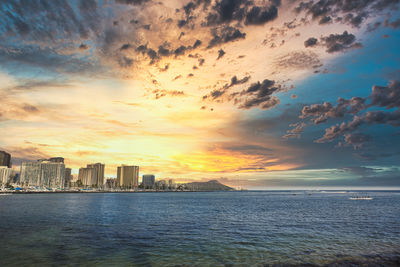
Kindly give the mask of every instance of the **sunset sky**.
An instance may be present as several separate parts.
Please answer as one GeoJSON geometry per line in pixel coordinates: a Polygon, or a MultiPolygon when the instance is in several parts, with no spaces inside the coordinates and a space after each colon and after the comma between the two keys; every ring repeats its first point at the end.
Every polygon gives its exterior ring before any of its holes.
{"type": "Polygon", "coordinates": [[[106,177],[116,176],[116,167],[121,164],[140,165],[140,174],[153,173],[158,178],[172,178],[179,182],[216,179],[228,185],[257,189],[288,187],[349,186],[400,187],[400,0],[322,0],[318,1],[274,0],[265,1],[231,0],[154,1],[150,0],[81,1],[45,0],[2,0],[0,7],[0,149],[11,153],[16,171],[22,161],[61,156],[74,173],[88,163],[102,162],[106,164],[106,177]]]}

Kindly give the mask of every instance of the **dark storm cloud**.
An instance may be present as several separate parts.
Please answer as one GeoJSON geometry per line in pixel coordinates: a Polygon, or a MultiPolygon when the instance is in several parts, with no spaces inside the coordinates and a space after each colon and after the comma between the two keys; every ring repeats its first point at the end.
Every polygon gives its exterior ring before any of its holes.
{"type": "Polygon", "coordinates": [[[285,139],[294,138],[300,138],[302,132],[303,132],[306,125],[306,124],[302,122],[298,122],[298,123],[288,125],[294,129],[287,130],[286,134],[282,137],[285,139]]]}
{"type": "Polygon", "coordinates": [[[218,52],[218,55],[217,60],[218,60],[224,56],[225,55],[225,51],[222,49],[221,48],[218,52]]]}
{"type": "Polygon", "coordinates": [[[178,20],[177,26],[180,28],[184,27],[184,26],[188,25],[192,22],[195,17],[194,15],[193,17],[193,12],[199,7],[202,5],[204,11],[206,9],[209,4],[210,4],[211,0],[195,0],[189,2],[180,9],[177,9],[177,12],[182,11],[180,10],[184,11],[183,14],[184,17],[183,18],[178,20]]]}
{"type": "Polygon", "coordinates": [[[280,6],[280,1],[268,1],[270,2],[263,5],[255,5],[254,1],[242,0],[222,0],[220,1],[216,1],[214,5],[211,7],[211,11],[206,17],[206,21],[201,25],[206,26],[214,26],[224,24],[229,24],[232,22],[243,22],[247,25],[262,25],[266,23],[275,19],[278,15],[278,6],[280,6]]]}
{"type": "Polygon", "coordinates": [[[312,37],[308,38],[304,43],[304,46],[307,47],[312,47],[316,45],[318,41],[316,38],[312,37]]]}
{"type": "Polygon", "coordinates": [[[120,49],[122,51],[127,50],[133,48],[131,44],[127,43],[125,44],[123,44],[120,49]]]}
{"type": "Polygon", "coordinates": [[[376,106],[390,108],[396,107],[399,108],[400,106],[400,82],[395,80],[390,82],[388,86],[374,86],[372,90],[372,93],[370,97],[372,102],[371,104],[376,106]]]}
{"type": "Polygon", "coordinates": [[[340,142],[339,146],[351,145],[356,149],[363,147],[363,144],[371,140],[371,136],[360,131],[362,125],[371,125],[378,124],[396,127],[400,127],[400,84],[398,80],[393,80],[386,86],[373,86],[371,95],[367,97],[354,97],[350,99],[339,98],[336,107],[328,102],[303,107],[301,116],[299,117],[303,119],[308,118],[315,124],[325,123],[330,118],[342,118],[348,115],[353,117],[351,121],[333,125],[325,130],[325,134],[314,142],[321,143],[330,142],[340,137],[344,137],[344,143],[340,142]],[[388,111],[376,110],[377,108],[396,109],[393,111],[388,111]],[[373,107],[375,110],[367,110],[373,107]]]}
{"type": "Polygon", "coordinates": [[[86,50],[90,48],[88,45],[82,43],[82,44],[79,45],[79,49],[82,50],[86,50]]]}
{"type": "Polygon", "coordinates": [[[210,41],[207,48],[211,48],[220,44],[226,43],[242,39],[244,39],[246,35],[246,33],[242,33],[239,29],[229,26],[225,26],[227,27],[218,28],[214,28],[211,30],[211,34],[213,37],[210,41]]]}
{"type": "Polygon", "coordinates": [[[339,142],[338,146],[346,146],[350,145],[353,146],[354,149],[358,149],[363,148],[363,147],[365,143],[370,141],[371,140],[371,136],[367,134],[359,133],[349,133],[344,135],[344,143],[339,142]]]}
{"type": "Polygon", "coordinates": [[[304,43],[305,48],[306,47],[314,47],[318,45],[326,47],[326,52],[330,53],[341,52],[339,51],[344,51],[356,48],[361,48],[362,44],[358,42],[356,42],[356,37],[352,34],[345,31],[341,34],[329,34],[331,35],[321,37],[319,43],[316,38],[312,37],[307,39],[304,43]]]}
{"type": "Polygon", "coordinates": [[[353,121],[346,123],[344,122],[339,125],[340,124],[334,125],[333,125],[325,130],[325,134],[320,138],[315,141],[315,142],[320,143],[330,142],[343,135],[351,133],[356,130],[364,123],[364,121],[361,117],[355,116],[357,117],[354,117],[353,121]]]}
{"type": "Polygon", "coordinates": [[[366,108],[366,99],[359,97],[354,97],[347,100],[348,99],[339,98],[337,102],[339,103],[335,106],[328,102],[321,104],[315,104],[308,106],[304,106],[302,110],[301,118],[313,117],[312,120],[315,124],[326,122],[328,118],[339,118],[343,117],[347,114],[356,114],[366,108]]]}
{"type": "Polygon", "coordinates": [[[355,43],[356,39],[354,35],[350,34],[346,31],[345,31],[341,34],[330,34],[329,36],[321,37],[321,42],[326,48],[326,52],[331,53],[343,51],[348,50],[354,48],[359,48],[362,46],[361,43],[355,43]]]}
{"type": "Polygon", "coordinates": [[[206,26],[212,26],[224,23],[229,23],[233,21],[242,21],[245,15],[246,10],[245,6],[246,6],[248,1],[244,0],[224,0],[220,1],[217,1],[213,7],[212,5],[212,12],[209,13],[206,18],[206,26]]]}
{"type": "Polygon", "coordinates": [[[153,94],[155,99],[159,99],[166,96],[174,97],[181,96],[185,96],[185,93],[183,91],[173,90],[157,89],[152,91],[153,94]]]}
{"type": "Polygon", "coordinates": [[[196,40],[194,44],[193,45],[193,49],[195,49],[201,45],[202,43],[202,41],[200,40],[196,40]]]}
{"type": "Polygon", "coordinates": [[[388,8],[396,8],[399,2],[398,0],[347,0],[343,1],[339,0],[320,0],[316,1],[302,1],[296,6],[295,11],[299,13],[303,12],[314,20],[318,20],[320,24],[324,24],[332,20],[341,21],[354,27],[358,27],[368,18],[377,14],[378,12],[388,8]]]}
{"type": "Polygon", "coordinates": [[[276,6],[271,6],[266,8],[262,8],[258,6],[253,6],[248,12],[246,15],[245,25],[262,25],[269,21],[271,21],[278,17],[278,10],[276,6]]]}
{"type": "Polygon", "coordinates": [[[251,84],[247,89],[240,92],[239,96],[235,98],[235,102],[238,104],[240,109],[249,109],[254,107],[258,107],[261,109],[269,109],[275,106],[281,102],[276,96],[273,96],[273,94],[282,90],[281,86],[276,84],[275,81],[266,79],[261,83],[259,82],[251,84]]]}
{"type": "Polygon", "coordinates": [[[355,15],[351,13],[344,16],[343,19],[346,23],[358,28],[362,23],[366,17],[367,17],[365,13],[363,15],[363,13],[356,15],[355,15]]]}
{"type": "Polygon", "coordinates": [[[388,124],[392,126],[399,127],[400,125],[400,110],[395,110],[394,112],[374,111],[370,111],[360,116],[355,116],[352,121],[346,123],[344,122],[339,125],[334,125],[326,129],[324,136],[315,141],[318,143],[330,142],[341,136],[351,134],[364,124],[388,124]]]}
{"type": "Polygon", "coordinates": [[[147,55],[147,56],[150,60],[150,64],[152,64],[154,63],[160,58],[155,50],[151,48],[148,48],[146,43],[146,45],[141,45],[136,48],[136,52],[141,53],[143,55],[147,55]]]}
{"type": "Polygon", "coordinates": [[[329,16],[323,16],[319,21],[318,23],[321,25],[330,23],[332,22],[332,18],[329,16]]]}
{"type": "Polygon", "coordinates": [[[174,52],[173,52],[175,56],[176,57],[180,55],[184,55],[186,50],[187,50],[187,47],[183,45],[181,45],[181,46],[174,50],[174,52]]]}
{"type": "Polygon", "coordinates": [[[236,75],[231,78],[231,82],[228,84],[227,82],[222,88],[211,91],[212,92],[208,95],[203,96],[203,99],[207,99],[207,98],[211,100],[216,100],[225,94],[228,90],[229,89],[234,86],[237,85],[243,84],[248,82],[250,78],[250,76],[246,76],[241,79],[238,79],[236,75]]]}
{"type": "Polygon", "coordinates": [[[153,50],[155,49],[149,48],[147,44],[138,46],[135,51],[143,55],[147,55],[150,60],[150,64],[154,63],[163,57],[167,57],[173,55],[176,57],[184,55],[187,51],[191,51],[197,48],[202,44],[201,40],[197,39],[194,43],[193,46],[188,45],[190,46],[181,45],[174,49],[170,49],[171,45],[170,43],[166,42],[158,47],[158,51],[153,50]]]}
{"type": "Polygon", "coordinates": [[[199,66],[201,66],[205,63],[205,59],[201,58],[197,61],[199,61],[199,66]]]}
{"type": "Polygon", "coordinates": [[[165,45],[160,45],[158,48],[158,55],[161,57],[165,57],[170,55],[171,53],[172,52],[168,49],[169,45],[167,44],[163,44],[165,45]]]}

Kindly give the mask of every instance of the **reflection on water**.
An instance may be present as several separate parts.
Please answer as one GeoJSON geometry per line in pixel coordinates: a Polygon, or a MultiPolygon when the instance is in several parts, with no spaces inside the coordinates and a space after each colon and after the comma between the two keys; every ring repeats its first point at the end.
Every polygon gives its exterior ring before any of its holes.
{"type": "Polygon", "coordinates": [[[19,195],[1,196],[0,201],[0,265],[81,265],[166,266],[187,265],[207,266],[283,264],[301,265],[308,264],[323,265],[327,264],[354,265],[367,264],[398,265],[400,261],[400,194],[396,192],[368,192],[375,198],[371,201],[351,201],[346,193],[309,193],[297,192],[295,196],[290,192],[250,192],[162,193],[62,194],[19,195]]]}

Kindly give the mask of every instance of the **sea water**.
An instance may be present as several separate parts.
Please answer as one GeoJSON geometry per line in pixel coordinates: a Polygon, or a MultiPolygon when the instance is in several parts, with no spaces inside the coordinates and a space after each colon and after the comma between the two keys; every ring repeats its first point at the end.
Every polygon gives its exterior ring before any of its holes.
{"type": "Polygon", "coordinates": [[[316,192],[266,191],[243,191],[239,192],[171,192],[149,193],[92,193],[24,194],[0,196],[0,266],[57,266],[62,265],[79,266],[206,266],[333,265],[369,265],[396,266],[400,264],[400,192],[367,192],[374,200],[350,200],[352,192],[316,192]]]}

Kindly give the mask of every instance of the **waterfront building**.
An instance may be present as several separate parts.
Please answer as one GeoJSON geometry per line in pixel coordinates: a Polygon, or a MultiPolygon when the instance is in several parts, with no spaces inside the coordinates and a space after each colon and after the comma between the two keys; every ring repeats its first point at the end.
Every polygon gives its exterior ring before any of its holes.
{"type": "Polygon", "coordinates": [[[6,167],[11,168],[11,155],[8,153],[4,151],[0,151],[0,166],[8,166],[6,167]]]}
{"type": "Polygon", "coordinates": [[[139,166],[132,166],[122,165],[117,168],[117,179],[119,186],[127,188],[136,188],[138,185],[139,170],[139,166]]]}
{"type": "Polygon", "coordinates": [[[80,180],[83,186],[95,186],[97,181],[97,169],[93,168],[80,168],[79,171],[78,180],[80,180]]]}
{"type": "Polygon", "coordinates": [[[65,182],[64,186],[66,187],[70,187],[71,181],[72,181],[71,168],[65,168],[65,177],[64,182],[65,182]]]}
{"type": "Polygon", "coordinates": [[[5,185],[8,183],[13,182],[11,181],[12,175],[12,168],[10,168],[7,166],[0,166],[0,184],[4,186],[5,185]]]}
{"type": "Polygon", "coordinates": [[[154,186],[155,182],[155,176],[151,174],[147,174],[142,176],[142,183],[145,189],[148,188],[152,188],[154,186]]]}
{"type": "Polygon", "coordinates": [[[105,187],[108,189],[113,189],[118,187],[118,182],[117,178],[110,178],[106,179],[105,187]]]}
{"type": "Polygon", "coordinates": [[[35,162],[23,162],[21,166],[20,177],[20,184],[27,186],[33,186],[55,188],[64,188],[65,180],[65,167],[64,163],[59,162],[41,161],[35,162]]]}
{"type": "Polygon", "coordinates": [[[88,163],[87,168],[92,168],[96,170],[95,173],[96,173],[95,182],[94,184],[97,186],[102,186],[104,183],[104,176],[105,164],[97,163],[93,164],[89,164],[88,163]]]}
{"type": "Polygon", "coordinates": [[[105,164],[97,163],[93,164],[87,164],[87,168],[80,168],[79,171],[78,180],[80,180],[84,186],[88,186],[99,187],[104,185],[104,174],[105,164]]]}
{"type": "Polygon", "coordinates": [[[160,180],[155,183],[155,188],[161,190],[166,190],[168,187],[167,182],[164,180],[160,180]]]}

